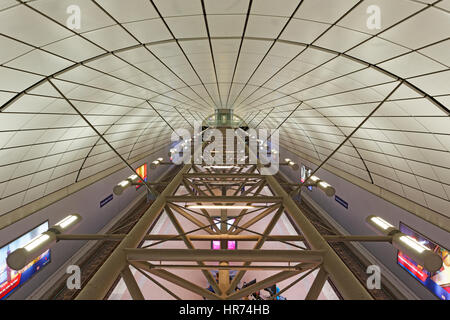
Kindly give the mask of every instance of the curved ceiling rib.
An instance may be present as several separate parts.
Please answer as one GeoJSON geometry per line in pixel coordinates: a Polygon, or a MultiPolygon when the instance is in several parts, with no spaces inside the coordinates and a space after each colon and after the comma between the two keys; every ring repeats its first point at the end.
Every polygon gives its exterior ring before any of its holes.
{"type": "Polygon", "coordinates": [[[450,49],[450,5],[448,0],[430,1],[397,0],[284,0],[282,4],[268,0],[243,0],[230,3],[219,0],[133,0],[125,1],[59,0],[9,1],[0,5],[0,45],[5,49],[0,55],[0,215],[92,175],[103,165],[114,166],[118,160],[100,139],[70,108],[63,98],[49,86],[49,80],[55,83],[61,92],[124,158],[134,158],[170,140],[170,127],[192,127],[193,121],[200,121],[215,108],[232,108],[249,123],[262,128],[280,128],[282,146],[319,161],[325,159],[388,94],[400,80],[404,83],[329,161],[330,166],[395,193],[445,217],[450,217],[450,115],[450,60],[446,54],[450,49]],[[381,29],[368,29],[366,10],[369,4],[380,6],[382,17],[381,29]],[[82,15],[80,29],[71,29],[66,25],[68,5],[79,5],[82,15]],[[147,102],[152,108],[142,107],[147,102]]]}
{"type": "MultiPolygon", "coordinates": [[[[14,95],[15,96],[0,106],[0,112],[1,112],[24,94],[45,83],[50,78],[54,78],[69,71],[78,66],[103,58],[108,55],[115,55],[115,52],[123,52],[150,45],[166,44],[167,43],[180,41],[178,40],[163,40],[165,41],[151,42],[120,49],[96,56],[74,64],[42,79],[38,82],[34,83],[24,90],[14,95]]],[[[428,99],[434,104],[450,115],[450,111],[447,107],[430,95],[406,79],[380,67],[364,61],[364,60],[356,58],[340,52],[317,46],[299,42],[277,40],[281,43],[290,43],[294,45],[298,45],[305,46],[305,48],[312,48],[326,52],[331,52],[336,55],[335,57],[342,56],[348,59],[357,61],[364,64],[369,68],[375,69],[399,80],[403,80],[405,84],[421,94],[428,99]]],[[[260,38],[249,37],[250,40],[263,41],[272,41],[272,39],[259,37],[260,38]]],[[[206,40],[209,38],[197,38],[193,39],[184,39],[181,41],[193,41],[206,40]]],[[[228,40],[239,39],[236,37],[227,37],[228,40]]],[[[326,61],[321,65],[317,66],[316,68],[325,64],[330,61],[326,61]]],[[[192,88],[191,86],[181,87],[182,88],[192,88]]],[[[211,39],[224,39],[219,37],[211,39]]],[[[261,86],[257,86],[257,88],[264,88],[261,86]]],[[[290,96],[288,93],[283,96],[290,96]]],[[[253,94],[252,92],[246,99],[253,94]]],[[[310,89],[309,87],[304,90],[310,89]]],[[[42,50],[39,47],[38,50],[42,50]]],[[[123,81],[127,80],[121,79],[123,81]]]]}
{"type": "MultiPolygon", "coordinates": [[[[373,183],[373,179],[369,170],[363,158],[356,147],[353,144],[350,139],[349,142],[357,154],[363,164],[365,168],[371,183],[373,183]]],[[[299,126],[302,131],[308,139],[310,144],[311,144],[314,149],[316,156],[317,154],[317,159],[321,159],[319,154],[316,149],[310,137],[305,130],[304,130],[299,126]]],[[[278,125],[276,129],[279,129],[284,122],[289,119],[289,118],[298,108],[303,102],[301,102],[283,121],[280,125],[278,125]]],[[[275,108],[272,108],[264,117],[255,127],[256,129],[260,125],[275,108]]],[[[342,135],[346,137],[345,133],[340,129],[337,125],[333,124],[340,132],[342,135]]],[[[318,111],[320,115],[328,120],[328,118],[324,115],[318,111]]],[[[332,123],[331,120],[330,123],[332,123]]]]}

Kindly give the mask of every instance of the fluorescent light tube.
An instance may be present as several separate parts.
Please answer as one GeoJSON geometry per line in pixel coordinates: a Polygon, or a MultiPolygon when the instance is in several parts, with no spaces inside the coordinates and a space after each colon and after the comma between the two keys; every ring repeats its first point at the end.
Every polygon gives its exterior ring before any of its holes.
{"type": "Polygon", "coordinates": [[[124,180],[122,181],[118,184],[122,187],[126,187],[130,182],[128,180],[124,180]]]}
{"type": "Polygon", "coordinates": [[[395,227],[383,219],[379,217],[372,217],[370,220],[376,224],[384,230],[389,229],[387,228],[391,228],[395,227]]]}
{"type": "Polygon", "coordinates": [[[424,252],[426,250],[431,250],[411,237],[406,235],[404,236],[402,236],[398,239],[401,241],[406,245],[410,247],[416,251],[420,253],[424,252]]]}
{"type": "Polygon", "coordinates": [[[70,215],[65,218],[57,223],[56,226],[59,226],[64,229],[71,225],[71,224],[77,220],[78,220],[78,217],[74,215],[70,215]]]}
{"type": "Polygon", "coordinates": [[[31,242],[24,246],[24,249],[28,251],[29,252],[31,251],[50,238],[50,236],[46,234],[41,234],[36,238],[31,241],[31,242]]]}

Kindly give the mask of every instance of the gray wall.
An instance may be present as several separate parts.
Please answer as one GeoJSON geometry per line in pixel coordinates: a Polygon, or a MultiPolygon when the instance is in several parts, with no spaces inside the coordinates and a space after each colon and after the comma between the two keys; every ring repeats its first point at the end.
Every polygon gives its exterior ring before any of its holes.
{"type": "MultiPolygon", "coordinates": [[[[82,223],[72,232],[83,234],[96,233],[125,208],[140,194],[146,190],[143,186],[137,190],[133,187],[128,188],[121,196],[114,196],[112,200],[100,209],[100,202],[112,193],[113,186],[125,178],[131,175],[130,168],[125,168],[109,176],[17,222],[12,225],[0,230],[0,247],[6,244],[39,225],[48,220],[50,226],[56,223],[66,216],[71,213],[79,213],[82,217],[82,223]]],[[[7,299],[24,299],[56,272],[58,268],[62,265],[84,245],[87,241],[60,241],[51,248],[51,262],[10,295],[7,299]]],[[[151,161],[160,156],[167,159],[168,148],[164,148],[159,151],[133,164],[135,168],[147,162],[148,166],[148,181],[154,181],[168,169],[167,165],[160,166],[154,170],[149,167],[151,161]]]]}
{"type": "MultiPolygon", "coordinates": [[[[334,197],[328,197],[322,192],[314,187],[312,191],[305,189],[301,191],[306,193],[317,203],[339,224],[351,234],[358,235],[375,235],[375,232],[370,229],[365,222],[365,218],[369,215],[374,214],[384,218],[395,226],[399,226],[400,221],[422,234],[431,240],[446,248],[450,248],[450,234],[443,230],[412,214],[347,181],[322,168],[315,174],[336,188],[336,195],[348,202],[348,210],[337,202],[334,197]]],[[[397,251],[390,243],[362,243],[370,252],[421,299],[437,299],[434,295],[401,267],[397,263],[397,251]]],[[[282,148],[280,159],[289,158],[298,163],[303,164],[314,170],[317,166],[282,148]]],[[[286,166],[281,166],[281,171],[294,181],[300,181],[300,170],[294,171],[286,166]]]]}

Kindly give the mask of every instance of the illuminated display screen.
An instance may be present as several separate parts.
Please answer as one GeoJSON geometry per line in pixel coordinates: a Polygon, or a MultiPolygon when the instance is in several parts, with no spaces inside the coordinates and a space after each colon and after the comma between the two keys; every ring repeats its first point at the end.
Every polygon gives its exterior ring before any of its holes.
{"type": "Polygon", "coordinates": [[[228,250],[235,250],[236,248],[236,241],[228,241],[228,250]]]}
{"type": "Polygon", "coordinates": [[[6,259],[8,255],[15,250],[24,246],[42,233],[48,230],[48,222],[45,222],[19,238],[2,247],[0,250],[0,300],[6,299],[11,294],[19,287],[32,277],[33,275],[50,262],[50,250],[48,250],[39,256],[22,269],[18,271],[11,269],[7,266],[6,259]]]}
{"type": "Polygon", "coordinates": [[[212,249],[215,250],[220,250],[221,246],[221,241],[219,240],[213,240],[212,243],[212,249]]]}
{"type": "MultiPolygon", "coordinates": [[[[311,169],[306,167],[307,166],[302,165],[301,168],[301,175],[300,179],[301,183],[305,182],[307,178],[311,175],[312,171],[311,169]]],[[[306,187],[311,191],[312,191],[312,186],[308,186],[310,187],[306,187]]]]}
{"type": "Polygon", "coordinates": [[[397,263],[435,295],[442,300],[450,300],[450,259],[448,250],[438,245],[402,223],[400,223],[400,231],[405,234],[410,236],[433,251],[441,256],[444,264],[440,270],[432,274],[405,254],[399,251],[397,258],[397,263]]]}
{"type": "MultiPolygon", "coordinates": [[[[141,177],[143,177],[145,182],[147,182],[147,162],[140,166],[140,167],[136,169],[136,173],[141,177]]],[[[136,189],[138,189],[142,186],[137,184],[136,189]]],[[[139,180],[139,183],[142,183],[142,180],[139,180]]]]}
{"type": "MultiPolygon", "coordinates": [[[[213,240],[212,243],[212,249],[215,250],[220,250],[221,248],[221,241],[219,240],[213,240]]],[[[237,245],[236,241],[230,241],[232,240],[228,241],[227,242],[227,249],[230,250],[235,250],[237,246],[237,245]]]]}
{"type": "MultiPolygon", "coordinates": [[[[220,250],[221,248],[221,241],[219,240],[213,240],[211,244],[212,249],[215,250],[220,250]]],[[[230,250],[235,250],[237,247],[237,243],[238,242],[234,241],[229,240],[231,241],[227,241],[227,249],[230,250]]],[[[221,225],[220,217],[213,217],[213,220],[220,231],[221,225]]],[[[231,219],[227,219],[227,230],[229,230],[233,224],[235,220],[235,218],[229,218],[231,219]]]]}

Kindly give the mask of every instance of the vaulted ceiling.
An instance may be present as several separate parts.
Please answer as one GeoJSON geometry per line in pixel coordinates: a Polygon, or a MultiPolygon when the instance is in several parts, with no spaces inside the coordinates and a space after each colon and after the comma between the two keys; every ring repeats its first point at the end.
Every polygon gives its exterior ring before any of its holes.
{"type": "Polygon", "coordinates": [[[126,159],[138,157],[169,143],[172,128],[189,128],[218,108],[232,108],[254,128],[279,128],[282,146],[300,155],[322,161],[371,114],[368,119],[327,163],[333,168],[340,170],[395,193],[443,216],[450,217],[450,38],[450,0],[431,1],[399,0],[278,0],[37,0],[25,1],[3,0],[0,7],[0,215],[90,176],[121,161],[99,134],[126,159]],[[70,22],[73,12],[67,9],[74,5],[80,8],[80,29],[72,29],[70,22]],[[369,26],[375,9],[380,9],[380,29],[369,26]]]}

